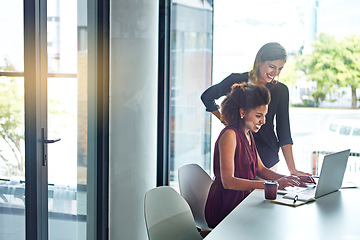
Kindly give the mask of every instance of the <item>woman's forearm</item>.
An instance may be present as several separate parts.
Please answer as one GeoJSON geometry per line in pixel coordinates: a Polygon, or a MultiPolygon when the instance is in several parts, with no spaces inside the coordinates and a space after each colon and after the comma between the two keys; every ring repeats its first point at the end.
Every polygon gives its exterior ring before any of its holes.
{"type": "Polygon", "coordinates": [[[218,118],[220,121],[220,115],[221,115],[219,110],[216,110],[211,113],[218,118]]]}
{"type": "Polygon", "coordinates": [[[223,178],[222,179],[222,184],[225,189],[241,191],[251,191],[255,189],[262,189],[264,188],[263,183],[264,185],[264,181],[262,180],[251,180],[233,177],[225,178],[227,177],[223,178]]]}
{"type": "Polygon", "coordinates": [[[264,167],[258,169],[257,176],[264,179],[269,180],[277,180],[285,176],[286,175],[282,175],[275,172],[270,169],[269,169],[264,166],[264,167]]]}
{"type": "Polygon", "coordinates": [[[292,148],[292,144],[288,144],[281,147],[284,157],[285,160],[290,173],[290,174],[294,174],[296,171],[296,169],[293,154],[292,148]]]}

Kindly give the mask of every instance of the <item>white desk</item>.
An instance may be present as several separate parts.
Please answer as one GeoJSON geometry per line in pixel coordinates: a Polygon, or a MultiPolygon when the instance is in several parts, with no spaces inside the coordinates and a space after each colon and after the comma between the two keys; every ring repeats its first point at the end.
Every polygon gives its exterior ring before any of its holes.
{"type": "MultiPolygon", "coordinates": [[[[341,189],[340,191],[321,197],[315,201],[300,206],[294,207],[276,204],[264,199],[264,194],[263,190],[255,190],[224,219],[204,240],[259,240],[283,240],[295,240],[299,239],[310,240],[314,239],[339,240],[343,239],[350,240],[360,240],[360,189],[341,189]]],[[[279,194],[278,197],[283,197],[279,194]]]]}

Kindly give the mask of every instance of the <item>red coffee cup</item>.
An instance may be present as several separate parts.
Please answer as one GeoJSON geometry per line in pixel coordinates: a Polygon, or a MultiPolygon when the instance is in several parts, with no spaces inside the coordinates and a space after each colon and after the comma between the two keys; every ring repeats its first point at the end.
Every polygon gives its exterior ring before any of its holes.
{"type": "Polygon", "coordinates": [[[264,183],[264,187],[265,199],[271,200],[275,200],[277,196],[277,192],[279,184],[275,181],[265,181],[264,183]]]}

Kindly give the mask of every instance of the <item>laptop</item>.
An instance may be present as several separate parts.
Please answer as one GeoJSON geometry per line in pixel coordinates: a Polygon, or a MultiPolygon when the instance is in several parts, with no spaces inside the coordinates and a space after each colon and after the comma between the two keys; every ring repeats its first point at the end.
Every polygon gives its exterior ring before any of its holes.
{"type": "Polygon", "coordinates": [[[284,198],[288,198],[293,199],[297,198],[297,200],[306,201],[314,200],[318,198],[336,191],[340,189],[343,181],[344,175],[346,169],[348,158],[350,153],[350,149],[330,154],[324,157],[323,162],[320,173],[318,183],[316,186],[310,186],[307,188],[294,190],[284,195],[284,198]]]}

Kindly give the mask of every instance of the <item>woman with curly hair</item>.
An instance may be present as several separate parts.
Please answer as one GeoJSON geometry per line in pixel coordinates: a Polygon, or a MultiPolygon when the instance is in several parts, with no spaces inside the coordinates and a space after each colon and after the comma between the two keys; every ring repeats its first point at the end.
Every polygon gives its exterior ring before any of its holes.
{"type": "Polygon", "coordinates": [[[297,169],[295,165],[292,148],[293,141],[291,136],[289,116],[289,92],[286,85],[278,81],[279,75],[285,64],[287,59],[287,53],[283,46],[276,42],[271,42],[262,46],[259,50],[257,54],[251,71],[242,73],[233,73],[217,84],[210,87],[201,94],[201,99],[206,107],[206,111],[213,113],[216,117],[220,119],[220,115],[219,107],[216,103],[215,100],[229,93],[233,84],[236,83],[247,82],[266,87],[270,91],[272,100],[269,106],[267,117],[267,122],[254,136],[255,142],[261,158],[266,167],[276,170],[279,159],[279,148],[281,148],[285,160],[290,173],[294,175],[311,175],[297,169]],[[276,118],[276,132],[275,134],[274,121],[276,118]]]}
{"type": "Polygon", "coordinates": [[[252,134],[258,132],[264,123],[270,101],[270,93],[266,87],[245,83],[233,85],[230,94],[226,96],[221,105],[222,112],[221,119],[226,127],[221,132],[215,144],[213,169],[215,177],[210,189],[207,200],[205,210],[205,217],[209,227],[213,228],[235,208],[252,190],[264,188],[264,179],[277,181],[280,189],[290,186],[299,186],[302,181],[313,182],[312,178],[308,176],[304,176],[300,178],[296,176],[287,176],[281,175],[265,167],[258,154],[252,134]],[[256,179],[257,176],[262,179],[256,179]]]}

